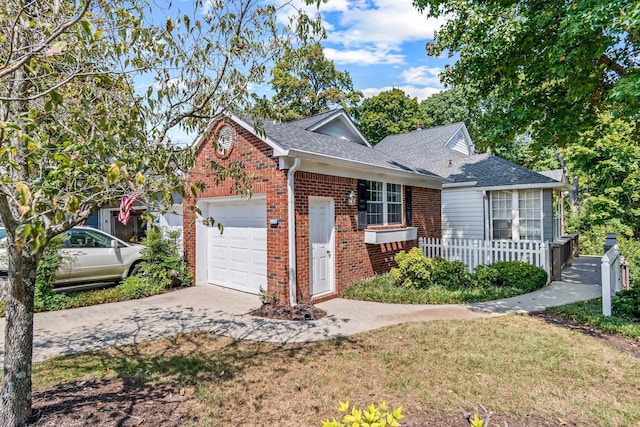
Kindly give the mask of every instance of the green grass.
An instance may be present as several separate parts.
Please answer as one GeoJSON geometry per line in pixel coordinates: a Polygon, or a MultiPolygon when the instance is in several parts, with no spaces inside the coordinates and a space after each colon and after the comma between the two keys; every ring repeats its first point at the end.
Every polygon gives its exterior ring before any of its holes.
{"type": "Polygon", "coordinates": [[[587,301],[574,303],[562,306],[552,307],[547,310],[561,315],[563,319],[573,321],[580,324],[589,325],[594,328],[600,329],[608,333],[618,334],[636,339],[640,342],[640,323],[627,318],[615,316],[608,317],[602,316],[602,302],[600,298],[587,301]]]}
{"type": "Polygon", "coordinates": [[[345,290],[343,297],[349,299],[389,303],[418,304],[455,304],[487,301],[520,295],[524,292],[521,288],[506,286],[486,286],[474,288],[461,288],[453,290],[437,285],[424,289],[407,288],[396,285],[394,281],[388,273],[356,282],[345,290]]]}
{"type": "Polygon", "coordinates": [[[494,413],[544,421],[539,425],[557,425],[559,419],[571,420],[572,425],[591,426],[627,426],[640,424],[640,359],[622,353],[591,337],[526,316],[503,316],[471,321],[437,321],[398,325],[343,339],[312,343],[280,345],[221,338],[202,332],[91,353],[56,358],[34,366],[34,386],[45,387],[62,382],[80,382],[103,378],[136,378],[149,385],[157,384],[191,398],[185,404],[194,418],[184,425],[216,426],[241,425],[294,425],[319,426],[321,420],[335,417],[339,400],[361,407],[384,400],[390,406],[403,406],[404,414],[421,413],[448,414],[459,417],[460,407],[483,406],[494,413]]]}

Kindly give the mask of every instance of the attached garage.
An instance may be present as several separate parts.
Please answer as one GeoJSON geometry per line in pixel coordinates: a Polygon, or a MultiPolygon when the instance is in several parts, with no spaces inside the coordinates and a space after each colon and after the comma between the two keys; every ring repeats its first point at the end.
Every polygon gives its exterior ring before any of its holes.
{"type": "Polygon", "coordinates": [[[206,244],[201,246],[206,252],[206,277],[208,283],[214,284],[254,294],[258,294],[261,287],[267,290],[267,250],[266,201],[265,197],[254,196],[250,199],[235,198],[231,199],[224,198],[219,201],[209,201],[206,205],[206,216],[215,219],[216,223],[221,223],[224,228],[222,234],[217,227],[205,227],[206,244]]]}

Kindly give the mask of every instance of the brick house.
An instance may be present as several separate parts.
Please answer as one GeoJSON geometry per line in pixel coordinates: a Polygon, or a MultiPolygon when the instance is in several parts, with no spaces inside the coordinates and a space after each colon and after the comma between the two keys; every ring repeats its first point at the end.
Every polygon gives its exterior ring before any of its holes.
{"type": "Polygon", "coordinates": [[[207,139],[198,142],[196,162],[188,177],[191,182],[202,180],[208,187],[197,200],[184,200],[184,247],[186,260],[194,275],[196,284],[210,283],[257,294],[261,288],[276,294],[281,302],[294,305],[300,302],[317,302],[336,297],[352,282],[390,270],[396,253],[417,246],[417,237],[441,237],[441,187],[445,179],[372,148],[343,110],[339,109],[289,123],[263,122],[264,132],[255,131],[252,121],[232,116],[213,123],[211,135],[219,142],[218,150],[207,139]],[[254,174],[252,198],[234,196],[229,181],[216,185],[209,164],[213,160],[223,163],[238,160],[243,162],[246,170],[254,174]],[[196,203],[204,218],[212,218],[224,225],[223,234],[215,227],[205,226],[189,206],[196,203]]]}

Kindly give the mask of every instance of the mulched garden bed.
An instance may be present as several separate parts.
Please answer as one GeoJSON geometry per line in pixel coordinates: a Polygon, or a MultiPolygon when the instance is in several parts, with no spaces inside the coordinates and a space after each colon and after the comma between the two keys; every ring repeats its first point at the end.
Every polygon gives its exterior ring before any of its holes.
{"type": "Polygon", "coordinates": [[[274,319],[296,321],[301,321],[316,320],[326,316],[326,312],[310,304],[300,304],[293,307],[277,304],[273,304],[265,303],[259,308],[250,312],[251,315],[274,319]]]}

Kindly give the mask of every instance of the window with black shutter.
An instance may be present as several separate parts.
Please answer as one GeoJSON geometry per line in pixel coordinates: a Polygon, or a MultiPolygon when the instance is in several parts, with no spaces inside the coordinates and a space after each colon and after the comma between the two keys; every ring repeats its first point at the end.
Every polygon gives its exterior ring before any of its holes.
{"type": "Polygon", "coordinates": [[[398,184],[374,181],[358,180],[358,229],[364,229],[369,225],[379,225],[402,224],[402,186],[398,184]]]}

